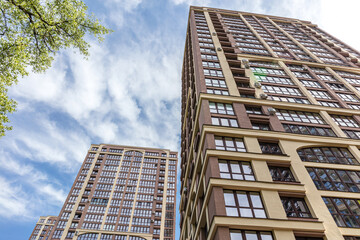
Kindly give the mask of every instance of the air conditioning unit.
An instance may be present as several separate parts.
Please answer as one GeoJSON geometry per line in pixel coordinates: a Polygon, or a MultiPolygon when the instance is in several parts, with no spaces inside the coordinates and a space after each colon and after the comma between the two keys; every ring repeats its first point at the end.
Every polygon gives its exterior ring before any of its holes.
{"type": "Polygon", "coordinates": [[[154,223],[154,219],[151,219],[151,222],[154,223]]]}
{"type": "Polygon", "coordinates": [[[242,59],[242,63],[243,63],[245,68],[248,69],[250,68],[248,59],[242,59]]]}
{"type": "Polygon", "coordinates": [[[261,84],[260,82],[255,82],[254,85],[256,88],[260,89],[262,85],[261,84]]]}
{"type": "Polygon", "coordinates": [[[267,99],[268,95],[264,93],[262,93],[261,95],[260,93],[260,98],[263,99],[267,99]]]}
{"type": "Polygon", "coordinates": [[[222,48],[218,47],[217,49],[218,51],[222,51],[222,48]]]}
{"type": "Polygon", "coordinates": [[[275,109],[271,107],[270,108],[269,106],[268,111],[270,115],[275,115],[276,113],[276,109],[275,109]]]}
{"type": "Polygon", "coordinates": [[[212,32],[212,35],[215,36],[218,34],[216,32],[212,32]]]}
{"type": "Polygon", "coordinates": [[[184,193],[187,193],[187,187],[184,187],[184,193]]]}

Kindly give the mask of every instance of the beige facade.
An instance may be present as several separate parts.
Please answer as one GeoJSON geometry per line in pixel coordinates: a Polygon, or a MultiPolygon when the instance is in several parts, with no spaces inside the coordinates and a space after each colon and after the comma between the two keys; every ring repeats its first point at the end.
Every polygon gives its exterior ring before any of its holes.
{"type": "Polygon", "coordinates": [[[182,128],[180,224],[181,228],[180,239],[255,240],[360,240],[360,127],[360,69],[358,52],[307,21],[211,8],[191,7],[189,17],[182,76],[182,128]]]}

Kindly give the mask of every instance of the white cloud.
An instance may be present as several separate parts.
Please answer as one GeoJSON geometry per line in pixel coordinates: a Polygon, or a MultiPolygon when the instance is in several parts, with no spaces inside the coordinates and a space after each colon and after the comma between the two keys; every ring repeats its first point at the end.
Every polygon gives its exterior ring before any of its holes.
{"type": "Polygon", "coordinates": [[[360,30],[356,26],[359,20],[360,1],[356,0],[345,0],[341,2],[334,0],[321,0],[321,15],[320,20],[318,23],[320,27],[342,41],[359,51],[360,51],[360,30]]]}
{"type": "Polygon", "coordinates": [[[4,217],[9,218],[16,216],[20,216],[24,218],[24,219],[28,217],[29,216],[28,205],[29,205],[28,198],[22,191],[20,187],[12,185],[11,184],[11,183],[4,178],[0,176],[1,187],[0,190],[0,216],[4,217]]]}
{"type": "Polygon", "coordinates": [[[108,0],[104,1],[100,2],[103,3],[107,10],[107,14],[103,16],[106,20],[107,19],[119,29],[120,28],[126,23],[124,15],[129,12],[131,12],[139,6],[142,2],[142,0],[108,0]]]}

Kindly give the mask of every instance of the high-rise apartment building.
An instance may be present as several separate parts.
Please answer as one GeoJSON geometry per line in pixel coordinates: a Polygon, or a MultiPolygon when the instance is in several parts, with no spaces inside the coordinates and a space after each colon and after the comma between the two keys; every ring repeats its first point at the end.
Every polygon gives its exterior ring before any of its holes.
{"type": "Polygon", "coordinates": [[[50,234],[41,234],[39,238],[34,232],[29,239],[34,240],[48,240],[52,239],[67,240],[73,239],[82,240],[175,240],[175,222],[177,153],[166,149],[144,148],[114,145],[102,144],[91,146],[81,167],[70,191],[50,234]]]}
{"type": "Polygon", "coordinates": [[[181,161],[180,240],[194,239],[239,240],[360,240],[360,67],[360,53],[308,21],[226,10],[198,7],[190,7],[182,74],[182,122],[181,161]]]}
{"type": "Polygon", "coordinates": [[[50,234],[53,228],[53,227],[57,220],[57,216],[43,216],[41,217],[40,217],[34,228],[34,229],[30,237],[30,240],[43,240],[47,238],[45,237],[49,237],[50,234]]]}

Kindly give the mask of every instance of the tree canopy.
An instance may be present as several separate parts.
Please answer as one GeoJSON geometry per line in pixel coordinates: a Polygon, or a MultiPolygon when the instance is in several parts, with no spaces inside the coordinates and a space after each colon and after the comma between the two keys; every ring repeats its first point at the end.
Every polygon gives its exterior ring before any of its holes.
{"type": "Polygon", "coordinates": [[[18,79],[29,74],[29,71],[38,72],[43,72],[50,67],[55,56],[59,50],[71,47],[79,50],[84,56],[88,56],[89,43],[85,41],[86,34],[92,35],[102,42],[104,35],[110,33],[109,29],[101,25],[98,19],[92,14],[87,13],[87,7],[81,0],[1,0],[0,3],[0,109],[0,136],[5,135],[5,130],[10,130],[8,114],[14,112],[16,107],[16,102],[8,97],[7,93],[10,86],[17,83],[18,79]]]}

